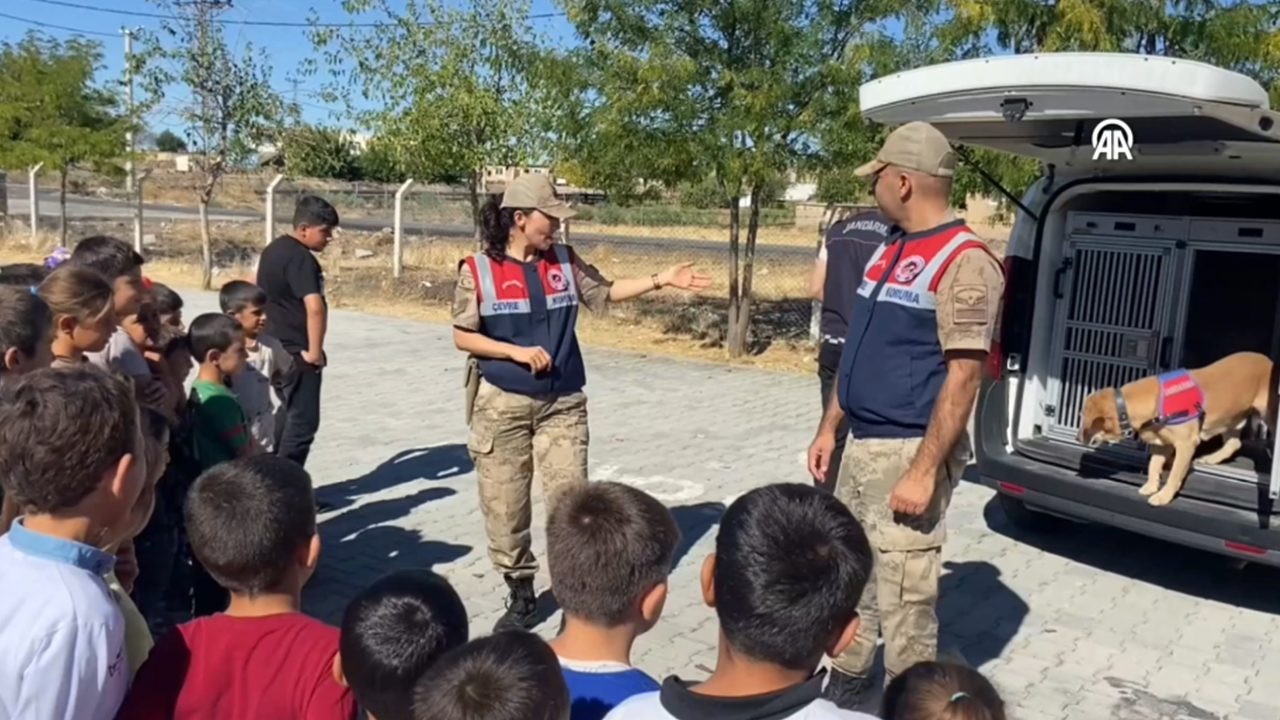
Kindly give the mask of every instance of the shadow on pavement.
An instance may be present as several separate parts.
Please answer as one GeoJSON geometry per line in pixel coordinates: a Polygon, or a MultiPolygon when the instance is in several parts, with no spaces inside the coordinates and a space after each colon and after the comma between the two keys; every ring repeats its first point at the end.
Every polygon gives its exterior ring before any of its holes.
{"type": "Polygon", "coordinates": [[[1280,595],[1274,589],[1280,585],[1280,570],[1251,564],[1242,569],[1224,557],[1100,525],[1086,525],[1068,522],[1053,523],[1053,531],[1031,532],[1017,528],[1007,519],[996,496],[984,507],[984,519],[991,530],[1024,544],[1097,569],[1187,595],[1280,616],[1280,595]]]}
{"type": "Polygon", "coordinates": [[[350,506],[361,496],[373,494],[400,485],[421,480],[433,481],[446,479],[471,472],[474,468],[464,444],[448,444],[434,447],[412,449],[399,452],[363,476],[317,489],[317,500],[327,505],[330,510],[340,510],[350,506]]]}
{"type": "Polygon", "coordinates": [[[1000,579],[1001,571],[993,564],[983,561],[957,562],[948,561],[943,563],[944,574],[940,578],[937,612],[939,623],[939,647],[942,652],[958,651],[968,665],[975,668],[998,658],[1016,635],[1030,609],[1026,602],[1000,579]]]}
{"type": "Polygon", "coordinates": [[[696,543],[714,526],[718,523],[726,508],[721,502],[706,502],[669,508],[681,532],[681,541],[675,552],[672,565],[673,569],[678,566],[696,543]]]}

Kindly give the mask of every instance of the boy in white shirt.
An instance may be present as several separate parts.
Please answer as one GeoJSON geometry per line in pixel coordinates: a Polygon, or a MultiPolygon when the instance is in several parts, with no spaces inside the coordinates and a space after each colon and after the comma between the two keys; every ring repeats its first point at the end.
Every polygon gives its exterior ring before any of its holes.
{"type": "Polygon", "coordinates": [[[126,521],[145,484],[144,443],[131,381],[85,363],[78,368],[35,370],[0,389],[0,481],[23,513],[0,542],[0,641],[0,720],[112,720],[131,681],[125,650],[125,621],[103,577],[113,569],[116,557],[102,548],[118,540],[112,534],[126,521]]]}
{"type": "Polygon", "coordinates": [[[267,300],[265,292],[257,286],[245,281],[233,280],[222,286],[219,297],[222,311],[236,319],[244,330],[248,359],[244,368],[230,378],[230,385],[250,423],[250,433],[259,447],[266,453],[274,453],[277,443],[277,435],[283,424],[284,403],[283,392],[284,379],[292,367],[292,359],[277,339],[262,332],[266,320],[265,309],[267,300]]]}

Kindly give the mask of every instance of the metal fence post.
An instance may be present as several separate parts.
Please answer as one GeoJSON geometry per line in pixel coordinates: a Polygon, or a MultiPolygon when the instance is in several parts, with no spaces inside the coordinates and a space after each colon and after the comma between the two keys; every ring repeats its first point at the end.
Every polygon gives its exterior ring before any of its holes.
{"type": "Polygon", "coordinates": [[[394,232],[393,255],[393,278],[401,278],[403,261],[403,219],[402,215],[404,194],[414,183],[414,179],[407,179],[397,190],[394,197],[394,217],[393,228],[394,232]]]}
{"type": "MultiPolygon", "coordinates": [[[[811,305],[811,312],[809,334],[810,342],[816,346],[820,340],[820,332],[822,308],[822,302],[815,299],[811,305]]],[[[819,225],[818,238],[816,252],[820,253],[825,240],[825,236],[828,229],[834,221],[835,211],[835,204],[828,204],[819,225]]]]}
{"type": "Polygon", "coordinates": [[[134,197],[134,248],[139,254],[143,254],[143,244],[144,222],[143,194],[142,187],[143,183],[150,173],[135,173],[132,182],[134,197]]]}
{"type": "Polygon", "coordinates": [[[264,245],[270,244],[274,238],[275,218],[275,191],[278,185],[284,178],[284,174],[277,174],[268,185],[265,192],[264,235],[264,245]]]}
{"type": "Polygon", "coordinates": [[[37,183],[37,174],[45,163],[41,162],[28,169],[29,187],[29,207],[31,231],[31,243],[33,247],[38,245],[39,209],[39,201],[37,183]]]}

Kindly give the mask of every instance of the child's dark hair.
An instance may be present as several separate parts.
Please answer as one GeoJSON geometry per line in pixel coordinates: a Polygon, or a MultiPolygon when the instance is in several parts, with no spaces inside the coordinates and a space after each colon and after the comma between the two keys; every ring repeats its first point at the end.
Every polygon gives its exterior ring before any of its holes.
{"type": "Polygon", "coordinates": [[[188,331],[189,345],[196,363],[204,363],[210,351],[226,352],[238,339],[243,338],[243,330],[239,322],[227,315],[219,313],[207,313],[196,317],[191,323],[188,331]]]}
{"type": "Polygon", "coordinates": [[[502,195],[491,195],[481,208],[481,221],[483,252],[490,257],[499,261],[506,257],[506,249],[510,239],[510,233],[515,224],[514,214],[518,212],[529,213],[530,209],[506,208],[501,207],[502,195]]]}
{"type": "Polygon", "coordinates": [[[170,315],[181,311],[184,306],[184,301],[178,293],[166,285],[156,282],[151,282],[151,289],[152,303],[156,312],[161,316],[170,315]]]}
{"type": "Polygon", "coordinates": [[[879,717],[885,720],[1006,720],[1004,703],[993,685],[978,671],[960,664],[944,662],[920,662],[896,677],[890,682],[883,695],[879,717]]]}
{"type": "Polygon", "coordinates": [[[261,307],[267,304],[267,295],[259,286],[242,280],[232,280],[223,285],[219,293],[220,307],[224,313],[237,313],[248,308],[261,307]]]}
{"type": "Polygon", "coordinates": [[[185,331],[164,324],[160,329],[153,345],[153,349],[163,357],[167,358],[182,350],[190,350],[188,336],[185,331]]]}
{"type": "Polygon", "coordinates": [[[564,489],[555,499],[547,524],[547,560],[556,600],[565,613],[597,626],[615,627],[627,620],[628,614],[642,593],[667,580],[681,535],[673,516],[662,503],[640,490],[615,482],[595,482],[564,489]]]}
{"type": "Polygon", "coordinates": [[[305,226],[312,227],[327,227],[334,228],[338,226],[340,222],[338,213],[334,206],[324,199],[314,195],[305,195],[298,199],[292,219],[294,229],[305,226]]]}
{"type": "Polygon", "coordinates": [[[446,654],[419,682],[415,695],[415,720],[568,720],[570,708],[569,695],[558,659],[546,642],[536,635],[523,631],[505,631],[475,640],[446,654]]]}
{"type": "Polygon", "coordinates": [[[117,279],[128,276],[139,270],[145,262],[144,258],[127,243],[117,238],[106,236],[91,236],[80,241],[74,248],[68,261],[72,265],[94,269],[103,275],[110,282],[114,283],[117,279]]]}
{"type": "Polygon", "coordinates": [[[44,369],[27,373],[0,389],[0,481],[9,495],[26,511],[47,514],[72,509],[97,489],[105,473],[114,468],[123,456],[142,450],[134,446],[138,437],[140,417],[130,378],[89,365],[58,370],[44,369]]]}
{"type": "Polygon", "coordinates": [[[816,666],[829,646],[856,616],[857,605],[872,569],[872,554],[867,535],[847,507],[831,495],[806,484],[772,484],[752,490],[733,502],[721,519],[715,547],[714,576],[715,607],[724,637],[734,650],[752,659],[794,670],[808,670],[816,666]]]}
{"type": "Polygon", "coordinates": [[[340,651],[343,674],[359,705],[379,720],[413,720],[413,693],[418,680],[443,654],[467,643],[469,633],[467,611],[459,595],[444,577],[427,570],[402,570],[383,577],[360,592],[347,606],[341,624],[340,651]]]}
{"type": "Polygon", "coordinates": [[[30,263],[18,263],[0,267],[0,285],[23,287],[38,286],[51,271],[42,265],[30,263]]]}
{"type": "Polygon", "coordinates": [[[278,588],[294,564],[298,552],[316,533],[316,517],[311,478],[302,467],[291,461],[271,455],[260,455],[223,462],[202,474],[189,490],[184,509],[185,521],[193,554],[216,581],[228,591],[252,596],[278,588]]]}
{"type": "Polygon", "coordinates": [[[114,292],[111,282],[95,269],[65,264],[53,270],[38,287],[37,292],[48,305],[53,316],[68,316],[85,323],[96,321],[114,310],[114,292]]]}
{"type": "Polygon", "coordinates": [[[52,314],[46,302],[30,287],[14,287],[0,286],[0,373],[6,372],[8,366],[3,357],[13,348],[29,359],[38,352],[40,344],[48,342],[52,319],[52,314]]]}

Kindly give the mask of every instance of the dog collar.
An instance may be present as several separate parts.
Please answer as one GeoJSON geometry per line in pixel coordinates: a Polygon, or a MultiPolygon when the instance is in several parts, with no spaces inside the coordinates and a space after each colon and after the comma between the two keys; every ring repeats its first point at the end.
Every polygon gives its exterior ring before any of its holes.
{"type": "Polygon", "coordinates": [[[1114,401],[1118,420],[1123,437],[1127,439],[1134,437],[1134,429],[1131,424],[1125,401],[1118,387],[1113,389],[1114,401]]]}

